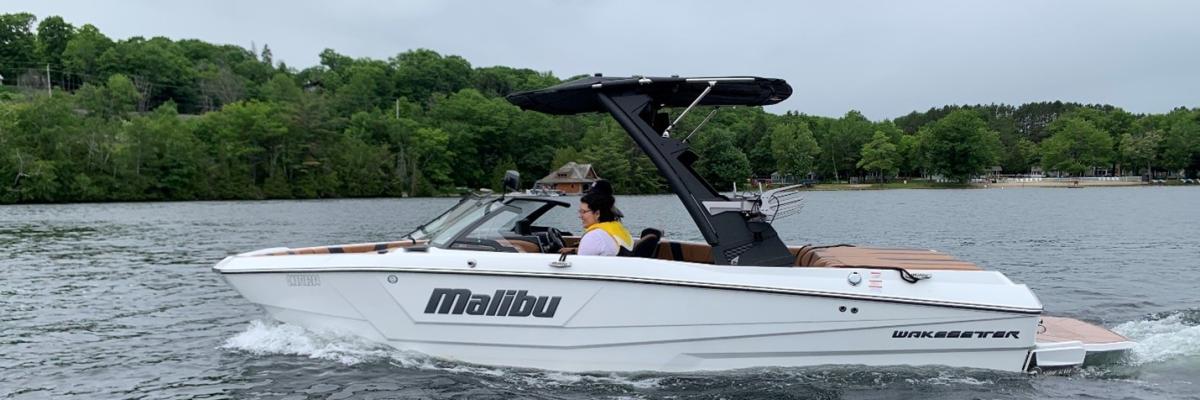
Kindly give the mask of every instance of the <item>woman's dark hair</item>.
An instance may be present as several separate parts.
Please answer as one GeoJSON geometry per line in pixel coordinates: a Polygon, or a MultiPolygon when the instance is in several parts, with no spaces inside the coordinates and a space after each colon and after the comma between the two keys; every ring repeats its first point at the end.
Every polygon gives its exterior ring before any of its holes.
{"type": "Polygon", "coordinates": [[[605,222],[619,221],[621,216],[615,207],[615,201],[611,184],[605,180],[598,180],[593,185],[591,189],[582,197],[580,201],[588,205],[589,209],[598,212],[598,221],[605,222]]]}

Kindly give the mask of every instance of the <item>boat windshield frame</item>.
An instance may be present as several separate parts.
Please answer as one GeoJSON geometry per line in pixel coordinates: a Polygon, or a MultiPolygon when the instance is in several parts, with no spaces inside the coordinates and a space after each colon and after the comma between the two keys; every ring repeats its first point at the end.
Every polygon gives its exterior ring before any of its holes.
{"type": "Polygon", "coordinates": [[[437,236],[443,231],[451,226],[459,219],[473,210],[500,199],[494,196],[480,195],[472,193],[461,197],[457,203],[428,222],[421,225],[403,236],[413,240],[424,240],[437,236]]]}
{"type": "Polygon", "coordinates": [[[467,208],[452,220],[448,220],[446,227],[435,234],[428,236],[430,246],[442,248],[448,248],[461,237],[473,231],[481,222],[486,221],[498,210],[505,208],[499,197],[477,203],[477,206],[467,208]]]}
{"type": "Polygon", "coordinates": [[[489,195],[469,195],[425,226],[414,231],[414,240],[427,239],[430,246],[441,248],[453,248],[455,244],[473,236],[476,231],[494,219],[504,215],[512,215],[500,228],[513,231],[513,235],[519,235],[516,225],[518,221],[526,221],[530,225],[551,209],[558,207],[570,207],[569,203],[563,201],[519,196],[515,197],[508,197],[489,195]]]}

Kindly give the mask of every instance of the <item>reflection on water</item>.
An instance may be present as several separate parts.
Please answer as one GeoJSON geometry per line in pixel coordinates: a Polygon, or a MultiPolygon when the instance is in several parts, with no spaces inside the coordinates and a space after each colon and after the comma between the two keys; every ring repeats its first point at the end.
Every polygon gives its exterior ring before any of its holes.
{"type": "MultiPolygon", "coordinates": [[[[209,268],[227,254],[261,248],[375,241],[395,238],[454,203],[455,199],[418,199],[42,205],[0,206],[0,396],[7,398],[371,398],[748,398],[1029,398],[1052,397],[1117,398],[1185,398],[1194,394],[1200,370],[1200,319],[1194,275],[1200,265],[1200,188],[1043,189],[811,192],[802,215],[775,223],[787,243],[851,243],[940,249],[998,271],[1033,288],[1051,313],[1102,323],[1140,342],[1128,360],[1062,376],[1039,376],[944,368],[776,368],[689,374],[575,374],[466,365],[394,350],[356,339],[274,323],[225,285],[209,268]]],[[[617,199],[631,231],[656,226],[675,239],[700,240],[686,213],[674,196],[622,196],[617,199]]],[[[569,231],[580,231],[572,207],[547,218],[569,231]]]]}

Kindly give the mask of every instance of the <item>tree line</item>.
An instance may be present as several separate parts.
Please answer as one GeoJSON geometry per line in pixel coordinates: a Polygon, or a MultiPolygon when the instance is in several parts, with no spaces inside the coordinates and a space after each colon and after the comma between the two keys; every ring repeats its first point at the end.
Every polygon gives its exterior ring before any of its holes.
{"type": "MultiPolygon", "coordinates": [[[[159,37],[112,40],[91,25],[75,26],[56,16],[38,20],[31,13],[0,14],[0,203],[37,202],[361,197],[441,195],[472,188],[497,186],[505,169],[524,173],[526,185],[569,161],[589,162],[622,193],[656,193],[666,189],[661,177],[620,128],[605,115],[551,116],[517,109],[502,98],[510,92],[546,87],[564,81],[551,73],[503,66],[475,67],[461,57],[423,49],[406,51],[384,60],[349,57],[328,49],[319,54],[320,64],[300,69],[273,60],[268,44],[259,49],[159,37]]],[[[771,114],[758,107],[722,108],[690,142],[701,158],[694,167],[719,188],[773,175],[835,181],[933,176],[965,180],[999,166],[1006,173],[1024,173],[1034,166],[1070,174],[1086,174],[1097,168],[1130,173],[1196,173],[1200,166],[1200,109],[1179,108],[1163,114],[1136,115],[1111,106],[1052,102],[1021,105],[949,106],[875,122],[852,110],[838,119],[797,113],[771,114]]],[[[697,126],[706,112],[693,112],[681,124],[681,130],[697,126]]]]}

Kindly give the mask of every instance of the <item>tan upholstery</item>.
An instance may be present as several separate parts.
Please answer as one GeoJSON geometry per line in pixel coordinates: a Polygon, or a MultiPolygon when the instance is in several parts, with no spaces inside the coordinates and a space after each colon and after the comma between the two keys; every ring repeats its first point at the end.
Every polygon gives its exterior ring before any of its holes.
{"type": "MultiPolygon", "coordinates": [[[[912,269],[935,270],[981,270],[975,264],[957,259],[948,254],[930,250],[862,247],[825,247],[808,245],[800,247],[789,247],[789,251],[796,257],[796,266],[813,267],[882,266],[890,266],[912,269]]],[[[659,243],[658,258],[665,260],[677,260],[696,263],[712,263],[712,247],[706,243],[671,241],[665,240],[659,243]],[[672,243],[677,244],[681,254],[675,255],[672,249],[672,243]]]]}
{"type": "Polygon", "coordinates": [[[525,253],[541,253],[541,247],[535,243],[534,243],[523,240],[511,239],[498,241],[502,245],[506,245],[510,247],[516,248],[518,252],[525,253]]]}
{"type": "Polygon", "coordinates": [[[712,251],[711,246],[706,243],[691,242],[673,241],[664,240],[659,243],[658,258],[666,260],[677,260],[696,263],[712,263],[712,251]],[[679,255],[674,254],[672,247],[672,243],[676,243],[681,250],[679,255]]]}
{"type": "Polygon", "coordinates": [[[264,254],[261,256],[294,255],[327,254],[336,253],[356,253],[375,252],[388,250],[416,245],[422,245],[427,242],[423,240],[414,241],[410,240],[388,242],[366,243],[298,248],[264,254]]]}
{"type": "MultiPolygon", "coordinates": [[[[796,261],[795,265],[801,267],[823,267],[888,266],[919,270],[982,270],[976,264],[956,259],[951,255],[932,250],[843,246],[829,247],[807,245],[800,247],[789,247],[789,251],[795,256],[796,261]]],[[[706,243],[662,240],[659,244],[658,258],[665,260],[677,260],[695,263],[712,263],[712,247],[706,243]],[[674,254],[672,243],[677,244],[681,254],[674,254]]],[[[345,245],[299,248],[265,254],[264,256],[305,254],[356,253],[376,252],[412,246],[415,242],[408,240],[389,242],[351,244],[345,245]]],[[[519,252],[532,253],[540,253],[541,249],[536,243],[520,240],[508,239],[503,244],[516,248],[519,252]]],[[[576,236],[563,237],[566,247],[577,247],[580,237],[576,236]]],[[[416,241],[414,245],[423,245],[426,241],[416,241]]]]}
{"type": "Polygon", "coordinates": [[[959,260],[951,255],[932,250],[841,246],[837,247],[806,246],[798,248],[793,248],[796,255],[796,265],[804,267],[836,267],[859,266],[892,266],[910,269],[931,270],[982,270],[976,265],[966,261],[959,260]]]}

